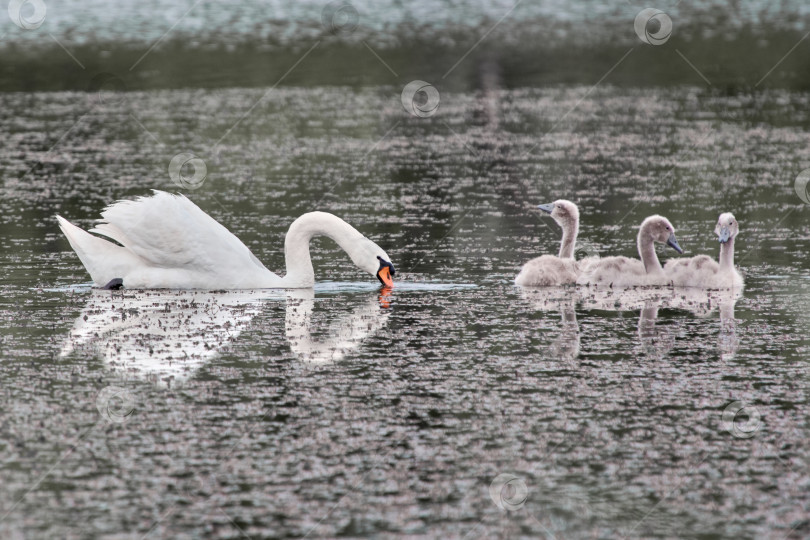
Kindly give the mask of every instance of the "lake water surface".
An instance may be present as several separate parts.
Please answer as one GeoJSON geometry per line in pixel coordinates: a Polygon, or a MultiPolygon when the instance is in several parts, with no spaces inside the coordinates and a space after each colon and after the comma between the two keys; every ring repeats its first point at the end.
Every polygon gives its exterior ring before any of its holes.
{"type": "Polygon", "coordinates": [[[0,200],[0,317],[0,536],[7,538],[303,537],[362,536],[612,538],[616,537],[803,538],[810,536],[810,464],[808,410],[810,271],[808,208],[794,190],[795,177],[810,164],[810,95],[776,91],[731,97],[689,87],[668,90],[573,86],[442,94],[438,113],[428,118],[411,117],[401,106],[400,87],[333,87],[0,95],[2,196],[0,200]],[[56,212],[87,229],[111,200],[148,194],[150,189],[181,191],[240,237],[270,269],[283,272],[283,235],[294,217],[316,208],[344,218],[387,250],[398,270],[397,285],[385,293],[328,240],[315,240],[312,249],[318,285],[313,292],[98,292],[56,225],[56,212]],[[659,213],[671,219],[687,255],[718,253],[713,227],[720,212],[732,211],[741,223],[735,256],[747,283],[742,296],[654,292],[522,291],[511,283],[523,262],[541,253],[557,252],[560,230],[533,206],[559,198],[575,200],[582,210],[581,253],[634,255],[636,227],[647,214],[659,213]],[[184,151],[203,160],[208,175],[197,190],[182,189],[169,178],[168,163],[184,151]]]}

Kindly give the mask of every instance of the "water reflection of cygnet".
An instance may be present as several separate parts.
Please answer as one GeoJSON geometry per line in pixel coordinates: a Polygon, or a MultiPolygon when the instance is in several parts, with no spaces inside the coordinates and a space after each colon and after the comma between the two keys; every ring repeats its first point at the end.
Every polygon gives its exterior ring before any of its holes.
{"type": "Polygon", "coordinates": [[[576,313],[576,296],[573,288],[544,287],[546,288],[520,288],[521,296],[536,309],[542,311],[559,311],[561,318],[561,328],[558,337],[549,344],[547,353],[551,358],[568,359],[574,359],[579,356],[580,348],[580,333],[576,313]]]}
{"type": "Polygon", "coordinates": [[[662,327],[656,324],[658,316],[658,311],[661,306],[661,300],[649,300],[640,311],[638,326],[638,333],[639,339],[642,349],[647,357],[657,359],[662,359],[671,351],[675,344],[676,338],[673,330],[671,326],[662,327]]]}
{"type": "Polygon", "coordinates": [[[263,302],[267,299],[283,299],[283,291],[236,291],[220,292],[198,291],[110,291],[94,289],[62,347],[61,356],[65,356],[77,349],[90,348],[96,351],[112,369],[168,386],[186,380],[200,367],[238,337],[254,318],[261,313],[263,302]]]}
{"type": "Polygon", "coordinates": [[[639,311],[638,332],[639,341],[642,351],[648,358],[661,359],[665,357],[674,346],[676,341],[674,331],[671,326],[657,326],[658,310],[667,303],[673,293],[673,288],[641,287],[642,288],[613,290],[607,289],[579,288],[579,300],[583,308],[610,311],[639,311]]]}
{"type": "Polygon", "coordinates": [[[722,355],[734,355],[739,345],[739,340],[736,335],[736,321],[734,317],[734,307],[736,302],[742,295],[741,290],[706,290],[695,288],[652,288],[609,290],[580,289],[580,301],[583,308],[616,311],[639,311],[638,334],[642,349],[647,356],[658,359],[663,358],[674,346],[676,342],[675,329],[671,326],[662,326],[657,324],[659,309],[664,308],[687,311],[700,318],[707,318],[719,307],[721,330],[718,340],[718,347],[722,355]]]}
{"type": "Polygon", "coordinates": [[[315,297],[313,289],[296,289],[287,291],[287,305],[285,323],[286,336],[291,349],[302,361],[320,363],[340,360],[349,352],[357,348],[365,339],[374,334],[386,325],[390,316],[389,301],[390,289],[377,292],[348,313],[339,317],[329,328],[325,338],[317,340],[313,338],[313,324],[312,317],[315,305],[315,297]]]}
{"type": "Polygon", "coordinates": [[[734,311],[737,300],[742,297],[742,289],[706,290],[695,288],[676,288],[672,296],[667,303],[670,308],[688,311],[698,317],[703,318],[710,317],[716,308],[719,312],[720,322],[720,332],[718,336],[718,348],[722,357],[732,357],[736,354],[740,343],[734,311]]]}

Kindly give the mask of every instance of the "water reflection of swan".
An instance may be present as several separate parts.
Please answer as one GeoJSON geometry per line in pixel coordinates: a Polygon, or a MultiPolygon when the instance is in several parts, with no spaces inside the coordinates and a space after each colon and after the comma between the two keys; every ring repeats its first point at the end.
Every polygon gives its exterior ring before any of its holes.
{"type": "Polygon", "coordinates": [[[313,339],[312,316],[315,304],[315,298],[313,289],[287,290],[287,304],[285,321],[286,337],[292,350],[301,360],[309,362],[327,362],[341,359],[348,352],[358,347],[367,338],[385,326],[390,315],[389,302],[390,289],[384,289],[379,294],[375,294],[350,312],[344,315],[330,327],[327,337],[319,340],[313,339]]]}
{"type": "Polygon", "coordinates": [[[237,337],[261,311],[264,298],[283,298],[283,292],[261,291],[208,292],[204,291],[107,291],[95,289],[90,292],[87,304],[75,322],[61,350],[62,357],[77,349],[90,348],[98,352],[112,369],[170,385],[174,381],[183,381],[237,337]]]}
{"type": "Polygon", "coordinates": [[[541,311],[559,311],[561,318],[561,329],[559,335],[548,347],[547,354],[553,358],[572,360],[578,357],[580,350],[580,333],[576,313],[576,299],[572,288],[549,287],[551,288],[521,289],[521,296],[535,308],[541,311]]]}
{"type": "MultiPolygon", "coordinates": [[[[65,356],[78,349],[93,349],[114,370],[168,386],[182,382],[236,339],[262,311],[267,301],[285,299],[285,292],[272,290],[212,292],[200,291],[117,291],[92,290],[87,304],[75,322],[61,350],[61,355],[65,356]]],[[[311,317],[315,301],[313,289],[291,290],[287,296],[286,335],[293,353],[305,360],[322,361],[339,358],[387,323],[388,314],[386,293],[375,292],[367,302],[339,319],[331,330],[335,334],[317,342],[312,339],[311,317]]]]}

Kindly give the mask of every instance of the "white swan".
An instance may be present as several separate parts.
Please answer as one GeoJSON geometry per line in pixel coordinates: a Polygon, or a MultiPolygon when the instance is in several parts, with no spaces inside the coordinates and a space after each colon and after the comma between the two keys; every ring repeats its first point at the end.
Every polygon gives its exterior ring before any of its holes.
{"type": "Polygon", "coordinates": [[[313,212],[302,215],[291,224],[285,239],[286,276],[281,277],[268,270],[239,239],[184,196],[155,190],[152,197],[140,197],[133,201],[119,201],[106,208],[98,225],[90,231],[106,236],[122,245],[91,235],[57,215],[60,227],[96,285],[111,288],[122,287],[144,289],[164,288],[195,289],[307,288],[314,285],[314,273],[309,251],[311,237],[322,235],[332,238],[350,257],[355,265],[372,275],[376,275],[384,286],[391,286],[395,270],[385,251],[344,221],[329,213],[313,212]]]}
{"type": "Polygon", "coordinates": [[[621,256],[601,258],[580,274],[577,283],[581,285],[589,285],[623,287],[654,285],[666,285],[670,282],[663,269],[655,252],[654,242],[665,243],[680,253],[684,253],[677,242],[672,224],[665,217],[654,215],[645,219],[640,226],[637,238],[637,247],[641,260],[621,256]]]}
{"type": "Polygon", "coordinates": [[[576,283],[579,272],[579,268],[574,256],[574,248],[578,232],[579,220],[579,211],[575,204],[566,200],[558,200],[551,204],[538,205],[538,208],[547,213],[559,224],[562,229],[563,233],[559,255],[543,255],[526,262],[515,279],[515,285],[526,287],[550,287],[576,283]]]}
{"type": "Polygon", "coordinates": [[[743,287],[744,283],[743,278],[734,266],[734,242],[739,230],[738,223],[732,213],[724,213],[720,215],[714,232],[718,237],[720,244],[719,262],[706,255],[701,255],[685,259],[667,261],[664,270],[675,286],[709,289],[738,289],[743,287]]]}

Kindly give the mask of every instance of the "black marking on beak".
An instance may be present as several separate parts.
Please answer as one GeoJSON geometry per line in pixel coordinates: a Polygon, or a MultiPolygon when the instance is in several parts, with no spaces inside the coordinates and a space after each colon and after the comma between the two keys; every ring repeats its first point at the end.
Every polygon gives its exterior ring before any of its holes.
{"type": "Polygon", "coordinates": [[[381,262],[376,275],[381,283],[386,287],[391,286],[391,283],[386,283],[386,282],[381,275],[381,273],[386,267],[390,275],[389,279],[394,277],[396,273],[395,267],[388,261],[387,261],[380,256],[377,256],[377,259],[381,262]]]}
{"type": "Polygon", "coordinates": [[[543,211],[550,214],[553,210],[554,208],[554,204],[541,204],[536,207],[543,211]]]}

